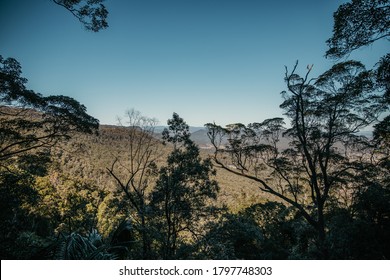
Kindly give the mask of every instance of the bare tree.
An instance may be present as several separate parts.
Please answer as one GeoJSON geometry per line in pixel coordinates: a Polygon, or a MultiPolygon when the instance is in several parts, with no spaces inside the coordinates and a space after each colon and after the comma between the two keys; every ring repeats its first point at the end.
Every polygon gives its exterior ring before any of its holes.
{"type": "Polygon", "coordinates": [[[115,157],[111,167],[107,169],[110,174],[113,178],[130,203],[132,209],[135,213],[133,220],[135,227],[140,233],[142,237],[143,247],[143,257],[147,258],[150,251],[150,239],[147,227],[147,197],[148,191],[155,181],[158,171],[156,161],[161,155],[161,143],[156,138],[154,132],[157,120],[143,116],[140,112],[134,110],[130,110],[126,112],[125,120],[120,120],[121,127],[126,130],[126,139],[127,146],[122,156],[115,157]]]}

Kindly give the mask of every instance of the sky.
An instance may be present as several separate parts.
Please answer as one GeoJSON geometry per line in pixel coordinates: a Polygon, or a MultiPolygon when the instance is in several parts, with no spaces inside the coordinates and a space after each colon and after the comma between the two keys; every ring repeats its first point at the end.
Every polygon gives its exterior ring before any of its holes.
{"type": "MultiPolygon", "coordinates": [[[[67,95],[85,105],[89,114],[100,120],[100,124],[117,124],[117,118],[123,116],[127,109],[134,109],[149,117],[157,118],[162,126],[176,111],[190,126],[201,126],[212,121],[219,124],[260,122],[268,118],[283,116],[279,106],[282,102],[281,91],[285,90],[284,77],[286,65],[290,70],[299,61],[298,73],[305,74],[307,64],[314,64],[312,76],[319,76],[336,62],[323,57],[327,49],[326,40],[331,37],[333,25],[333,14],[344,1],[282,0],[276,1],[246,0],[106,0],[104,4],[109,12],[108,21],[109,27],[97,33],[86,31],[82,25],[70,12],[48,0],[0,0],[0,55],[17,59],[22,65],[23,76],[28,79],[28,88],[45,95],[67,95]]],[[[381,42],[354,52],[349,58],[361,60],[370,68],[388,48],[388,44],[381,42]]]]}

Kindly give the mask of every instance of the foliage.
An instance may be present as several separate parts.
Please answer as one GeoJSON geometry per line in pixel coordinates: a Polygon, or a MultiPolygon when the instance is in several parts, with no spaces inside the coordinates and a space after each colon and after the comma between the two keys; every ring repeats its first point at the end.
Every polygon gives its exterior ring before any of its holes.
{"type": "Polygon", "coordinates": [[[334,25],[332,38],[328,39],[327,42],[329,49],[326,54],[329,57],[342,57],[357,49],[371,44],[383,38],[389,39],[390,35],[390,4],[388,0],[351,0],[353,1],[341,5],[334,14],[334,25]]]}
{"type": "Polygon", "coordinates": [[[86,112],[86,107],[80,104],[75,100],[69,97],[63,96],[49,96],[45,97],[31,90],[26,89],[25,84],[27,80],[21,76],[21,65],[13,58],[4,59],[0,55],[0,117],[1,121],[0,130],[0,161],[10,160],[15,156],[45,148],[49,148],[57,144],[59,140],[69,139],[73,132],[91,133],[98,128],[98,120],[90,116],[86,112]]]}
{"type": "Polygon", "coordinates": [[[151,194],[151,209],[156,227],[157,231],[156,236],[157,240],[160,244],[160,255],[165,259],[177,258],[177,254],[180,246],[185,246],[186,240],[196,238],[201,234],[201,224],[203,219],[210,219],[213,213],[213,207],[209,204],[211,199],[215,199],[219,188],[217,182],[209,177],[216,173],[214,173],[210,159],[203,160],[200,158],[199,149],[189,137],[190,135],[188,126],[178,114],[174,113],[173,118],[168,121],[169,128],[164,130],[162,139],[174,145],[174,149],[167,159],[167,166],[162,167],[159,172],[159,177],[155,187],[151,194]]]}
{"type": "MultiPolygon", "coordinates": [[[[372,44],[380,39],[390,40],[390,4],[388,0],[352,0],[352,2],[346,3],[340,6],[334,14],[334,23],[333,34],[331,38],[327,40],[329,48],[326,54],[327,57],[336,58],[340,58],[349,54],[355,50],[372,44]]],[[[374,70],[377,90],[384,90],[384,98],[383,102],[389,104],[390,102],[390,87],[389,83],[390,79],[390,54],[386,53],[379,61],[376,65],[374,70]]],[[[382,123],[378,124],[377,130],[376,134],[389,135],[389,119],[385,118],[382,123]]]]}
{"type": "Polygon", "coordinates": [[[107,252],[103,246],[99,247],[101,241],[101,237],[94,231],[87,237],[84,237],[78,234],[73,233],[68,236],[64,236],[60,242],[58,251],[56,256],[60,259],[77,260],[95,260],[102,259],[100,260],[109,259],[114,259],[115,257],[107,252]]]}
{"type": "MultiPolygon", "coordinates": [[[[371,164],[367,166],[359,173],[360,187],[356,195],[356,199],[352,207],[356,214],[356,220],[353,224],[355,228],[351,229],[353,233],[360,232],[361,234],[353,234],[349,241],[355,245],[350,249],[348,257],[352,256],[356,258],[388,258],[389,252],[389,245],[384,235],[388,235],[389,226],[387,214],[390,208],[388,204],[389,176],[390,163],[389,159],[390,117],[386,116],[382,121],[374,125],[374,152],[371,164]]],[[[352,2],[340,6],[338,10],[334,15],[334,25],[333,36],[327,42],[329,47],[326,56],[340,58],[359,48],[372,44],[376,41],[383,39],[390,40],[390,6],[388,0],[353,0],[352,2]]],[[[378,62],[373,70],[376,89],[383,92],[383,104],[390,104],[390,70],[390,54],[386,53],[378,62]]],[[[337,257],[347,258],[345,254],[337,257]]]]}
{"type": "Polygon", "coordinates": [[[95,32],[97,32],[108,27],[108,24],[106,20],[108,15],[108,12],[103,4],[104,0],[52,0],[54,3],[63,7],[66,9],[82,23],[86,29],[95,32]]]}
{"type": "Polygon", "coordinates": [[[205,236],[199,243],[199,251],[197,256],[200,258],[213,259],[292,259],[315,258],[316,250],[314,243],[315,235],[314,231],[304,222],[302,217],[294,209],[286,207],[284,204],[276,202],[266,202],[253,205],[241,211],[236,214],[226,213],[218,220],[210,225],[210,229],[205,236]]]}
{"type": "Polygon", "coordinates": [[[30,256],[25,253],[18,254],[18,250],[14,249],[19,247],[19,241],[20,233],[31,228],[31,223],[28,217],[28,207],[35,204],[38,197],[37,192],[32,189],[31,185],[34,181],[34,179],[30,174],[16,170],[11,172],[3,170],[0,174],[0,188],[1,194],[0,201],[1,205],[0,218],[0,249],[1,259],[12,259],[27,258],[30,256]]]}
{"type": "Polygon", "coordinates": [[[100,189],[91,182],[74,178],[70,179],[60,175],[56,172],[52,172],[48,177],[38,179],[35,188],[39,194],[39,199],[37,205],[31,209],[31,213],[41,218],[45,218],[50,221],[50,228],[56,233],[65,233],[78,232],[84,234],[97,227],[97,215],[99,207],[106,195],[106,192],[100,189]]]}
{"type": "Polygon", "coordinates": [[[126,126],[122,125],[126,132],[127,154],[128,158],[123,158],[116,157],[110,168],[107,168],[108,172],[114,179],[117,185],[124,195],[121,197],[127,199],[131,212],[134,212],[133,220],[135,227],[141,235],[143,245],[142,254],[142,258],[149,258],[151,253],[151,241],[150,232],[148,221],[149,217],[148,200],[147,195],[157,175],[157,158],[161,155],[160,144],[158,140],[154,137],[154,129],[156,124],[156,120],[141,115],[140,111],[130,110],[126,114],[127,121],[126,126]]]}
{"type": "Polygon", "coordinates": [[[384,143],[382,144],[389,145],[390,143],[390,132],[389,134],[390,128],[390,115],[388,116],[387,116],[379,123],[374,126],[375,130],[374,131],[374,138],[380,142],[378,143],[384,143]]]}
{"type": "Polygon", "coordinates": [[[45,176],[51,163],[51,149],[58,144],[61,140],[70,139],[73,133],[77,132],[84,133],[91,133],[98,128],[98,120],[86,114],[86,108],[75,100],[65,96],[44,96],[26,88],[26,79],[21,76],[21,66],[14,58],[3,59],[0,55],[0,188],[4,202],[1,206],[2,219],[0,239],[5,247],[3,252],[13,258],[20,258],[23,254],[18,255],[19,251],[16,242],[20,233],[26,231],[32,231],[35,222],[31,217],[30,209],[36,206],[40,197],[34,186],[37,176],[45,176]]]}
{"type": "Polygon", "coordinates": [[[194,256],[199,259],[226,259],[230,260],[237,259],[260,259],[261,243],[264,239],[260,228],[251,220],[238,214],[232,214],[227,213],[215,222],[208,225],[210,229],[200,241],[199,239],[197,246],[198,251],[194,256]]]}
{"type": "Polygon", "coordinates": [[[110,252],[111,247],[105,243],[99,233],[95,230],[92,230],[84,236],[75,232],[68,234],[60,234],[57,239],[53,241],[47,246],[39,251],[35,257],[39,259],[75,260],[110,260],[117,259],[116,254],[110,252]]]}
{"type": "Polygon", "coordinates": [[[377,88],[382,89],[386,92],[384,92],[385,102],[390,103],[390,55],[389,53],[380,59],[380,60],[377,64],[376,75],[377,88]]]}
{"type": "Polygon", "coordinates": [[[373,91],[373,84],[370,74],[360,62],[348,61],[335,65],[315,80],[309,80],[310,66],[304,78],[296,74],[297,63],[290,73],[286,70],[285,78],[288,90],[282,93],[284,100],[281,107],[291,122],[291,128],[285,130],[283,120],[279,118],[270,119],[260,123],[253,123],[247,126],[240,124],[233,124],[223,128],[214,124],[207,124],[211,141],[215,148],[214,159],[218,166],[236,175],[248,178],[258,183],[260,190],[271,194],[294,207],[314,229],[317,233],[318,257],[329,257],[326,245],[326,222],[324,216],[327,205],[332,198],[337,200],[341,189],[355,184],[353,176],[355,170],[363,169],[366,165],[365,158],[374,151],[361,147],[369,147],[365,138],[356,135],[359,130],[375,122],[382,111],[386,108],[381,101],[381,97],[373,91]],[[284,150],[277,147],[282,134],[290,139],[290,147],[284,150]],[[222,145],[224,138],[228,140],[228,145],[222,145]]]}

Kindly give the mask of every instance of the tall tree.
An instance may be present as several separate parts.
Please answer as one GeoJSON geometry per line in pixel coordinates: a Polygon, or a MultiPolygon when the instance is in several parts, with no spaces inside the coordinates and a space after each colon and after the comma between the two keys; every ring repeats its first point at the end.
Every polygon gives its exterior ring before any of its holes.
{"type": "MultiPolygon", "coordinates": [[[[390,0],[351,0],[353,1],[341,5],[334,14],[334,21],[333,34],[331,38],[327,40],[329,48],[325,55],[330,58],[341,58],[362,47],[370,45],[380,40],[390,40],[390,0]]],[[[388,52],[379,60],[374,71],[376,75],[376,83],[377,89],[384,92],[384,102],[390,105],[390,55],[388,52]]],[[[388,139],[390,132],[390,117],[388,116],[378,125],[376,134],[384,136],[386,134],[388,139]]]]}
{"type": "Polygon", "coordinates": [[[177,258],[178,249],[182,245],[186,245],[186,239],[195,239],[199,237],[202,232],[200,222],[205,219],[211,217],[213,208],[209,203],[211,200],[216,198],[219,188],[217,182],[210,178],[214,173],[212,165],[209,159],[202,160],[198,148],[190,138],[189,127],[179,115],[174,113],[172,119],[168,120],[168,124],[169,128],[164,130],[162,139],[172,144],[174,149],[167,159],[167,166],[162,167],[159,172],[159,177],[155,188],[151,194],[151,206],[158,230],[157,239],[161,244],[161,254],[164,259],[168,259],[177,258]]]}
{"type": "Polygon", "coordinates": [[[316,79],[309,79],[311,66],[303,77],[296,74],[297,64],[290,73],[286,67],[285,79],[288,91],[282,92],[284,100],[281,106],[291,123],[291,127],[285,130],[282,118],[268,119],[261,123],[253,123],[249,125],[235,124],[223,128],[215,124],[206,124],[211,141],[215,148],[214,160],[222,168],[236,175],[248,178],[259,184],[260,190],[271,194],[294,207],[317,232],[318,257],[327,257],[326,240],[326,224],[325,217],[327,202],[337,198],[341,190],[349,186],[349,180],[353,180],[354,171],[364,168],[367,150],[360,150],[365,138],[356,135],[359,130],[375,122],[378,116],[386,107],[380,102],[381,96],[372,91],[373,85],[370,74],[360,62],[348,61],[336,65],[316,79]],[[280,142],[282,134],[290,140],[290,147],[281,147],[280,142]]]}
{"type": "Polygon", "coordinates": [[[116,157],[108,171],[128,201],[131,208],[131,212],[136,212],[132,220],[135,224],[135,228],[140,233],[142,241],[142,258],[150,258],[151,248],[151,244],[150,229],[148,223],[149,214],[148,213],[148,194],[155,181],[158,172],[156,163],[161,154],[161,144],[155,137],[155,127],[157,120],[143,116],[138,111],[130,110],[126,114],[126,123],[120,124],[125,128],[127,133],[126,138],[127,149],[121,157],[116,157]]]}

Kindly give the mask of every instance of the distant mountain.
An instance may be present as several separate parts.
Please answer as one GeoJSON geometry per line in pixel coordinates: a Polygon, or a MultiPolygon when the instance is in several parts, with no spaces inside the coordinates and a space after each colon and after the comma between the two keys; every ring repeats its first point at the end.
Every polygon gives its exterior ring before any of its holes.
{"type": "MultiPolygon", "coordinates": [[[[190,132],[191,134],[190,138],[202,149],[212,149],[213,147],[208,136],[207,135],[207,129],[203,127],[189,127],[190,132]]],[[[282,149],[286,149],[290,146],[289,143],[291,139],[282,136],[278,144],[278,147],[282,149]]],[[[163,130],[168,127],[166,126],[156,126],[155,128],[155,132],[156,138],[157,138],[161,139],[163,130]]],[[[362,131],[358,133],[357,134],[357,135],[364,136],[370,138],[372,137],[372,131],[362,131]]],[[[115,129],[115,128],[120,130],[120,127],[116,126],[106,125],[104,127],[107,129],[115,129]]]]}
{"type": "MultiPolygon", "coordinates": [[[[168,126],[156,126],[155,129],[155,133],[162,133],[162,131],[166,128],[168,128],[168,126]]],[[[201,130],[205,128],[203,127],[194,127],[190,126],[189,129],[190,133],[193,133],[199,130],[201,130]]]]}
{"type": "MultiPolygon", "coordinates": [[[[207,135],[207,130],[203,127],[189,127],[189,130],[191,134],[190,138],[201,148],[211,148],[211,144],[209,139],[207,135]]],[[[157,138],[161,138],[163,130],[168,127],[166,126],[159,126],[155,127],[155,133],[157,138]]]]}
{"type": "Polygon", "coordinates": [[[207,130],[204,128],[202,128],[197,130],[192,133],[190,138],[201,148],[210,148],[212,147],[211,144],[209,137],[207,135],[207,130]]]}

